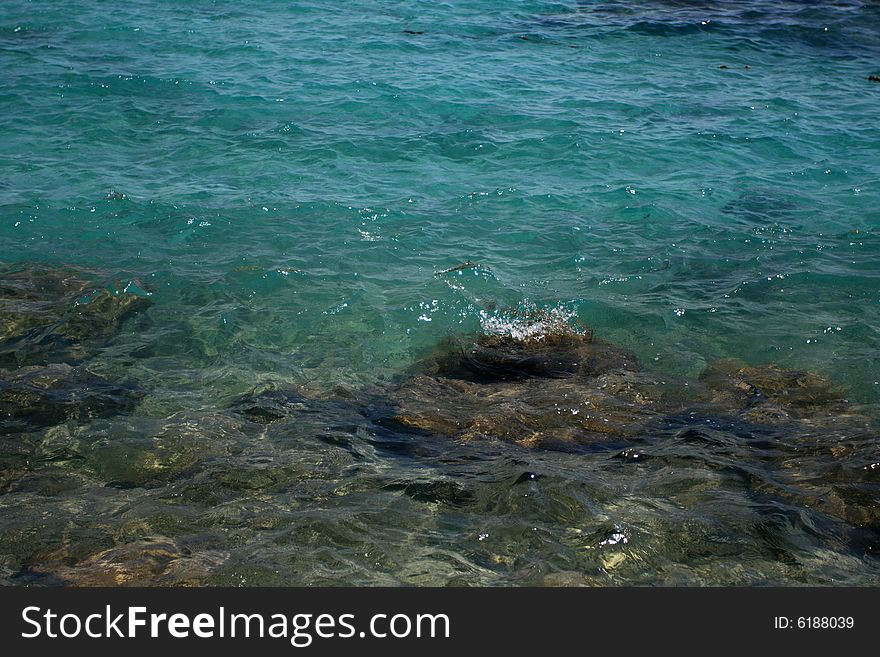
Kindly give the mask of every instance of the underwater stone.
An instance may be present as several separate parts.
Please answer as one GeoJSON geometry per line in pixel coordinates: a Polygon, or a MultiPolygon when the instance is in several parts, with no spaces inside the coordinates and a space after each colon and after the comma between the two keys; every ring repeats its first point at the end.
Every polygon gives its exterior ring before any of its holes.
{"type": "Polygon", "coordinates": [[[94,286],[88,281],[99,277],[96,273],[55,270],[40,266],[32,265],[22,268],[0,271],[0,366],[39,364],[54,362],[78,362],[88,357],[118,331],[122,322],[149,307],[152,302],[144,296],[127,291],[94,286]]]}
{"type": "Polygon", "coordinates": [[[145,297],[125,292],[111,292],[105,288],[91,295],[86,302],[77,304],[67,312],[61,332],[67,340],[81,340],[107,337],[115,333],[124,320],[150,307],[153,303],[145,297]]]}
{"type": "MultiPolygon", "coordinates": [[[[842,391],[816,373],[783,369],[772,365],[750,366],[732,361],[717,361],[701,375],[699,382],[667,381],[656,373],[638,371],[635,357],[628,351],[594,338],[586,327],[573,328],[563,322],[548,323],[545,315],[519,326],[517,335],[488,334],[443,342],[437,351],[421,363],[421,370],[396,386],[389,395],[393,424],[401,429],[460,440],[499,439],[530,447],[565,449],[599,443],[614,444],[633,439],[641,441],[679,417],[738,418],[758,427],[756,437],[772,427],[788,426],[796,435],[810,435],[822,429],[863,428],[868,420],[851,412],[842,391]]],[[[622,451],[618,458],[635,461],[642,453],[622,451]]]]}
{"type": "Polygon", "coordinates": [[[546,587],[561,588],[586,587],[594,587],[607,586],[607,582],[597,577],[575,571],[561,571],[546,574],[539,584],[546,587]]]}
{"type": "Polygon", "coordinates": [[[512,441],[531,447],[560,447],[589,444],[636,435],[658,414],[647,401],[641,403],[609,394],[602,388],[609,385],[614,390],[613,380],[628,374],[619,374],[596,378],[593,385],[570,379],[532,379],[510,382],[477,383],[440,377],[416,376],[399,386],[392,394],[391,402],[396,410],[394,420],[400,427],[458,439],[494,438],[512,441]]]}
{"type": "Polygon", "coordinates": [[[393,421],[400,428],[463,440],[486,438],[516,442],[524,446],[564,449],[638,435],[668,403],[657,381],[638,371],[638,363],[633,353],[596,338],[585,325],[572,326],[565,316],[537,310],[516,322],[508,333],[483,334],[444,341],[437,350],[421,363],[421,372],[400,383],[391,393],[390,402],[394,412],[393,421]]]}
{"type": "Polygon", "coordinates": [[[517,478],[513,485],[515,485],[526,482],[531,482],[543,478],[543,475],[537,473],[531,472],[524,472],[517,478]]]}
{"type": "Polygon", "coordinates": [[[729,408],[735,411],[746,411],[754,420],[765,423],[772,423],[786,419],[790,416],[797,418],[842,411],[846,403],[843,392],[818,374],[806,371],[782,369],[774,365],[746,366],[734,360],[724,360],[711,364],[700,376],[700,382],[704,384],[710,393],[710,403],[729,408]]]}
{"type": "Polygon", "coordinates": [[[257,392],[256,390],[236,398],[229,407],[232,412],[246,419],[259,424],[268,424],[286,417],[295,410],[302,410],[308,402],[307,398],[297,390],[291,387],[281,387],[257,392]]]}
{"type": "Polygon", "coordinates": [[[462,485],[454,481],[442,480],[440,481],[420,481],[398,482],[385,486],[385,490],[401,490],[408,496],[414,500],[421,502],[463,507],[472,504],[474,500],[474,494],[462,485]]]}
{"type": "Polygon", "coordinates": [[[0,339],[6,339],[32,328],[49,324],[57,320],[61,312],[58,307],[58,299],[70,299],[81,293],[87,287],[87,283],[80,275],[62,270],[54,271],[38,267],[29,267],[24,269],[0,270],[0,331],[0,339]]]}
{"type": "Polygon", "coordinates": [[[84,369],[64,364],[54,364],[45,367],[29,366],[12,371],[0,369],[0,428],[7,432],[29,431],[39,427],[53,426],[71,420],[80,421],[97,417],[105,417],[132,410],[142,395],[138,389],[128,383],[114,383],[84,369]]]}
{"type": "MultiPolygon", "coordinates": [[[[100,432],[105,437],[93,443],[84,453],[83,465],[107,487],[123,489],[158,487],[162,484],[197,475],[209,462],[239,452],[246,438],[241,429],[244,422],[221,413],[200,412],[177,414],[158,422],[139,419],[138,436],[127,435],[118,421],[107,422],[104,427],[91,426],[88,433],[93,437],[100,432]]],[[[131,426],[133,418],[125,418],[125,426],[131,426]]]]}
{"type": "Polygon", "coordinates": [[[481,382],[522,380],[532,378],[546,378],[593,377],[612,371],[634,371],[638,369],[637,358],[630,352],[595,338],[589,333],[564,332],[522,337],[503,335],[481,335],[472,340],[450,341],[443,346],[443,352],[434,357],[436,372],[443,376],[481,382]]]}
{"type": "Polygon", "coordinates": [[[216,551],[193,552],[173,539],[162,536],[150,536],[95,553],[71,565],[72,559],[57,555],[57,560],[47,559],[34,571],[52,575],[68,585],[85,587],[106,586],[189,586],[201,584],[215,568],[224,563],[228,557],[228,553],[216,551]]]}

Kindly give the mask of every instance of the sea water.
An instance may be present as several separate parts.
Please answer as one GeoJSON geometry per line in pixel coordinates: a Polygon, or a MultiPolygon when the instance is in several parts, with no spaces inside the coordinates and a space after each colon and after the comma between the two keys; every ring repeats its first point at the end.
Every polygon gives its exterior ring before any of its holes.
{"type": "MultiPolygon", "coordinates": [[[[586,324],[599,336],[631,351],[659,377],[695,378],[712,362],[725,358],[815,372],[845,388],[848,399],[876,414],[880,393],[880,82],[880,5],[874,3],[627,1],[343,2],[30,2],[7,0],[0,9],[0,264],[89,269],[141,291],[153,303],[85,364],[96,375],[134,380],[147,391],[135,410],[118,417],[69,423],[3,439],[4,450],[28,457],[0,498],[0,572],[8,583],[74,582],[77,564],[115,563],[125,581],[126,546],[154,550],[150,583],[323,584],[522,584],[572,580],[605,583],[871,583],[880,572],[873,550],[793,508],[767,508],[753,489],[726,490],[717,470],[628,472],[588,455],[529,450],[496,442],[432,445],[425,454],[389,450],[366,415],[307,415],[281,437],[229,424],[229,400],[261,386],[292,386],[356,399],[399,378],[445,337],[515,326],[517,314],[540,309],[586,324]],[[145,454],[160,458],[191,454],[187,467],[153,479],[122,476],[145,454]],[[192,563],[185,578],[168,570],[165,553],[192,563]],[[526,470],[543,477],[511,485],[526,470]]],[[[862,454],[866,495],[876,496],[880,453],[862,454]]]]}

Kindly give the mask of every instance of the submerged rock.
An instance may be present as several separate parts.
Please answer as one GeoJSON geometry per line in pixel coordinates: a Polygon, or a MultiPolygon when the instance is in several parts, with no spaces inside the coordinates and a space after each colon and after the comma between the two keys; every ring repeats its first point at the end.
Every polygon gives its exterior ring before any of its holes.
{"type": "Polygon", "coordinates": [[[457,439],[494,438],[516,442],[523,445],[564,448],[635,435],[657,414],[656,404],[665,396],[656,381],[639,373],[636,357],[630,352],[595,338],[586,327],[573,327],[560,318],[544,315],[529,317],[508,334],[487,334],[444,342],[438,351],[421,363],[421,372],[400,384],[392,392],[393,421],[399,427],[457,439]]]}
{"type": "Polygon", "coordinates": [[[6,366],[60,362],[76,363],[86,358],[118,331],[122,321],[150,307],[151,301],[142,294],[133,292],[136,286],[95,286],[91,281],[99,277],[96,273],[34,266],[27,266],[13,269],[0,270],[0,366],[6,366]]]}
{"type": "Polygon", "coordinates": [[[604,586],[608,583],[598,577],[575,571],[560,571],[546,574],[539,582],[539,585],[555,588],[590,587],[604,586]]]}
{"type": "Polygon", "coordinates": [[[130,317],[147,309],[153,304],[148,298],[124,291],[111,291],[107,288],[93,292],[81,298],[65,314],[59,332],[68,341],[82,342],[88,339],[109,337],[118,331],[121,323],[130,317]]]}
{"type": "Polygon", "coordinates": [[[157,488],[172,482],[193,477],[211,462],[224,459],[240,451],[248,436],[241,430],[245,423],[226,414],[210,412],[176,414],[164,419],[143,418],[127,418],[91,424],[86,430],[78,430],[87,434],[91,442],[80,453],[80,467],[105,486],[118,489],[157,488]]]}
{"type": "Polygon", "coordinates": [[[567,321],[544,317],[528,318],[508,334],[488,334],[444,342],[436,353],[421,362],[419,371],[395,387],[390,395],[394,424],[399,428],[462,440],[481,438],[508,440],[525,446],[564,449],[573,446],[650,440],[650,434],[676,417],[733,418],[767,427],[786,427],[806,436],[824,428],[828,416],[840,426],[865,426],[866,419],[850,412],[842,391],[815,373],[782,369],[773,365],[751,366],[726,360],[710,365],[697,382],[666,382],[656,374],[640,371],[634,354],[594,337],[586,327],[571,327],[567,321]]]}
{"type": "Polygon", "coordinates": [[[658,413],[650,401],[653,383],[634,373],[615,373],[597,377],[590,386],[575,380],[531,379],[509,382],[478,383],[442,377],[416,376],[398,387],[393,393],[392,402],[396,410],[394,420],[400,427],[458,439],[493,438],[513,441],[529,447],[559,447],[588,444],[637,435],[658,413]],[[612,394],[623,389],[631,391],[629,396],[612,394]]]}
{"type": "Polygon", "coordinates": [[[306,408],[308,400],[299,390],[289,386],[259,391],[255,390],[234,399],[229,408],[232,412],[252,422],[260,424],[268,424],[286,417],[295,411],[306,408]]]}
{"type": "Polygon", "coordinates": [[[634,371],[638,369],[637,359],[631,352],[594,338],[590,332],[576,332],[571,330],[564,332],[529,334],[523,336],[503,335],[481,335],[472,340],[447,341],[428,367],[442,376],[479,382],[514,381],[536,378],[560,379],[573,377],[588,378],[614,371],[634,371]]]}
{"type": "Polygon", "coordinates": [[[474,502],[475,497],[474,493],[458,482],[447,480],[437,481],[409,481],[395,482],[384,487],[387,490],[401,490],[404,494],[417,501],[460,507],[464,507],[474,502]]]}
{"type": "Polygon", "coordinates": [[[5,339],[35,327],[49,324],[58,319],[57,300],[74,297],[82,292],[87,286],[87,281],[83,279],[82,275],[71,271],[53,270],[36,266],[19,269],[0,269],[0,335],[0,339],[5,339]]]}
{"type": "Polygon", "coordinates": [[[708,391],[711,404],[765,423],[791,418],[804,418],[843,412],[847,403],[843,392],[821,376],[808,371],[786,370],[773,365],[748,366],[733,360],[723,360],[712,364],[701,374],[700,381],[708,391]]]}
{"type": "Polygon", "coordinates": [[[0,429],[6,432],[30,431],[36,428],[56,425],[71,420],[80,421],[97,417],[106,417],[131,410],[143,394],[131,384],[111,382],[85,369],[64,364],[53,364],[45,367],[31,366],[11,371],[0,369],[0,429]]]}
{"type": "Polygon", "coordinates": [[[229,554],[218,551],[207,551],[193,552],[173,539],[161,536],[150,536],[142,539],[116,546],[75,561],[68,556],[59,553],[57,560],[48,559],[32,570],[40,573],[53,576],[67,585],[88,587],[107,586],[195,586],[204,582],[212,571],[227,560],[229,554]]]}
{"type": "Polygon", "coordinates": [[[797,204],[781,195],[771,189],[751,189],[743,192],[736,198],[727,203],[721,208],[721,212],[743,222],[765,224],[769,222],[784,222],[792,219],[798,209],[797,204]]]}

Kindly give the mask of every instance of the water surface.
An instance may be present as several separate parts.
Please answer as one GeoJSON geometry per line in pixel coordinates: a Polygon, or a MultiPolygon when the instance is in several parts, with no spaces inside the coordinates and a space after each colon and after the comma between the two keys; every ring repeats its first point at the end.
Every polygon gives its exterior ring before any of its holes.
{"type": "Polygon", "coordinates": [[[558,313],[633,353],[658,379],[695,380],[710,363],[726,358],[818,373],[843,388],[858,413],[877,420],[880,401],[880,83],[880,4],[847,0],[827,7],[805,2],[535,2],[254,2],[9,2],[0,9],[0,263],[89,271],[93,288],[130,285],[152,303],[91,346],[80,367],[139,389],[137,401],[114,413],[4,434],[0,534],[0,574],[6,584],[80,583],[111,563],[121,582],[216,584],[650,584],[877,583],[878,515],[846,513],[855,489],[859,510],[876,508],[880,457],[875,427],[822,434],[824,449],[809,455],[809,491],[798,488],[783,464],[798,458],[803,436],[774,435],[777,451],[744,467],[754,426],[713,424],[716,441],[691,447],[698,458],[685,466],[676,422],[631,440],[659,458],[624,463],[608,451],[532,449],[500,440],[457,441],[396,431],[381,422],[388,391],[445,337],[510,328],[536,308],[558,313]],[[240,394],[288,386],[309,392],[291,417],[266,425],[249,422],[229,409],[240,394]],[[849,449],[839,462],[827,451],[842,444],[849,449]],[[435,275],[467,261],[479,266],[435,275]]]}

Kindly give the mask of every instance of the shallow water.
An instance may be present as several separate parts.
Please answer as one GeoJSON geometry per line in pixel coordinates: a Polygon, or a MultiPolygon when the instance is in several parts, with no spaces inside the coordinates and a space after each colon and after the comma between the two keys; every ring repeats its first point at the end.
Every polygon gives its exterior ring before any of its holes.
{"type": "Polygon", "coordinates": [[[213,584],[640,584],[877,583],[880,369],[880,154],[877,119],[880,6],[875,3],[732,2],[719,9],[695,2],[484,2],[464,7],[432,2],[186,3],[11,2],[0,7],[0,263],[86,271],[90,289],[128,289],[152,302],[73,354],[88,372],[124,386],[121,403],[56,424],[10,428],[0,440],[0,575],[7,584],[93,583],[102,571],[119,582],[213,584]],[[695,381],[710,363],[726,358],[818,373],[841,387],[866,424],[794,434],[737,417],[669,416],[638,435],[584,449],[537,449],[489,438],[466,441],[408,432],[388,423],[390,391],[444,338],[480,331],[517,331],[536,308],[588,325],[600,337],[631,351],[656,380],[695,381]],[[239,395],[273,387],[306,391],[275,423],[255,424],[231,409],[239,395]],[[613,458],[629,447],[653,458],[613,458]]]}

